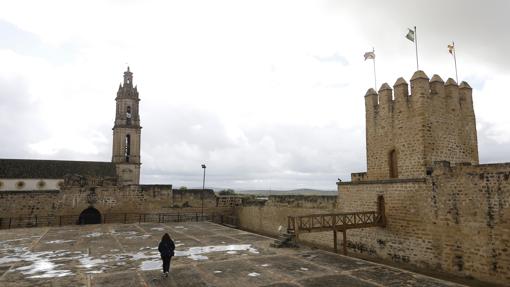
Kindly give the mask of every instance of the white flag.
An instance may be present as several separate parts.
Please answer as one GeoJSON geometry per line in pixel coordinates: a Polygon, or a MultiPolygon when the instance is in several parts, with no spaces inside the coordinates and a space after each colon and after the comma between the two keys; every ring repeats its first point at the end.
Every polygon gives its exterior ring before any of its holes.
{"type": "Polygon", "coordinates": [[[408,29],[408,32],[406,36],[405,37],[409,40],[413,42],[415,41],[415,34],[414,30],[410,29],[408,29]]]}
{"type": "Polygon", "coordinates": [[[364,53],[364,60],[366,61],[368,59],[375,59],[375,53],[372,51],[364,53]]]}

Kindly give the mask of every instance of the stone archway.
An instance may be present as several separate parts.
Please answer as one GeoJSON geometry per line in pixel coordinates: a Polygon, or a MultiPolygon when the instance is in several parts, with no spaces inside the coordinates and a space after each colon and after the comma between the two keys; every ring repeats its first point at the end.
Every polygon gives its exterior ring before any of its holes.
{"type": "Polygon", "coordinates": [[[78,224],[82,225],[85,224],[100,224],[101,222],[101,214],[98,210],[93,207],[90,207],[82,211],[79,217],[78,224]]]}

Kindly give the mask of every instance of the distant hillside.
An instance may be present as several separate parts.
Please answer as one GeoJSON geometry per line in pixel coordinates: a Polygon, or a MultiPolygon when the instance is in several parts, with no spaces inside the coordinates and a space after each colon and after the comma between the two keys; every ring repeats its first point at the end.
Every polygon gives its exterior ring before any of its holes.
{"type": "Polygon", "coordinates": [[[296,189],[292,190],[235,190],[236,193],[242,194],[265,195],[265,196],[272,195],[336,195],[338,191],[332,190],[326,190],[306,189],[296,189]]]}

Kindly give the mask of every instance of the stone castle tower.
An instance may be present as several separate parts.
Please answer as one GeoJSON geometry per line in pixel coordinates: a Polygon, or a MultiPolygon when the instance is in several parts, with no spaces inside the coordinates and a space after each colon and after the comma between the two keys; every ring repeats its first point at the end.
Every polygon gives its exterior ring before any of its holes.
{"type": "Polygon", "coordinates": [[[434,75],[430,80],[423,71],[416,71],[411,80],[411,94],[409,94],[407,82],[403,78],[399,78],[392,88],[385,82],[381,87],[378,93],[372,89],[368,90],[365,96],[366,124],[367,174],[362,176],[364,180],[373,180],[393,178],[423,178],[434,161],[448,161],[453,164],[468,162],[474,164],[479,164],[476,125],[472,97],[472,89],[465,81],[459,85],[451,78],[444,82],[438,75],[434,75]]]}
{"type": "Polygon", "coordinates": [[[126,72],[124,72],[124,83],[120,85],[117,93],[116,102],[116,112],[115,121],[113,129],[113,147],[112,160],[116,165],[117,175],[122,184],[139,184],[140,174],[140,156],[141,130],[139,112],[139,97],[136,85],[133,88],[133,74],[128,67],[126,72]]]}

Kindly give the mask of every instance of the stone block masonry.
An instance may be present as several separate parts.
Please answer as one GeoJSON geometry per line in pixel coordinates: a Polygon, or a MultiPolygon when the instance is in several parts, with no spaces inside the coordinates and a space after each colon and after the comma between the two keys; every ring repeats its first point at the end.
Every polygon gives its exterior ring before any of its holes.
{"type": "Polygon", "coordinates": [[[388,260],[411,264],[422,268],[439,270],[461,276],[471,276],[481,280],[499,283],[510,283],[510,164],[476,165],[459,165],[452,167],[449,162],[436,162],[431,171],[431,175],[423,179],[409,180],[388,180],[338,183],[339,191],[338,209],[342,211],[375,210],[377,195],[385,196],[387,223],[387,228],[350,230],[348,235],[351,245],[349,249],[353,252],[364,253],[388,260]]]}
{"type": "Polygon", "coordinates": [[[89,207],[95,207],[101,214],[110,213],[167,213],[184,211],[187,208],[201,209],[203,196],[204,208],[216,207],[216,197],[212,190],[190,190],[182,191],[172,189],[172,185],[118,185],[114,179],[108,179],[92,177],[68,176],[61,190],[38,190],[0,191],[0,218],[23,217],[31,217],[38,216],[42,217],[66,215],[77,215],[89,207]]]}
{"type": "MultiPolygon", "coordinates": [[[[268,200],[243,200],[243,206],[236,208],[236,214],[239,219],[240,228],[272,236],[276,236],[281,232],[286,232],[288,216],[292,216],[305,215],[315,213],[331,213],[336,211],[337,207],[337,196],[307,196],[295,195],[285,196],[276,195],[268,197],[268,200]]],[[[316,233],[308,234],[304,233],[300,235],[300,239],[304,241],[321,247],[328,248],[332,247],[332,242],[333,238],[332,234],[326,232],[324,233],[316,233]]]]}
{"type": "MultiPolygon", "coordinates": [[[[367,172],[366,179],[371,180],[390,178],[412,178],[425,176],[427,167],[435,161],[446,160],[453,164],[467,162],[478,165],[478,153],[475,116],[473,108],[472,89],[465,81],[458,86],[453,79],[448,79],[446,83],[436,74],[430,80],[423,71],[416,71],[411,80],[411,93],[409,93],[408,84],[403,78],[399,78],[394,85],[392,90],[388,84],[383,84],[378,93],[372,89],[368,90],[365,96],[367,159],[367,172]]],[[[354,175],[359,178],[359,173],[354,175]]]]}
{"type": "MultiPolygon", "coordinates": [[[[377,195],[383,195],[385,200],[387,221],[386,228],[374,228],[347,230],[348,252],[374,257],[397,263],[409,264],[418,268],[445,272],[464,277],[473,277],[479,280],[508,285],[510,277],[510,163],[481,165],[460,165],[452,166],[447,162],[436,162],[433,166],[430,176],[413,179],[393,179],[359,182],[344,182],[338,183],[339,192],[337,197],[270,196],[266,202],[244,202],[244,206],[237,210],[241,228],[276,236],[280,225],[286,228],[288,216],[304,215],[318,213],[330,213],[377,210],[377,195]]],[[[332,232],[300,233],[300,241],[329,249],[333,249],[333,239],[332,232]]]]}

